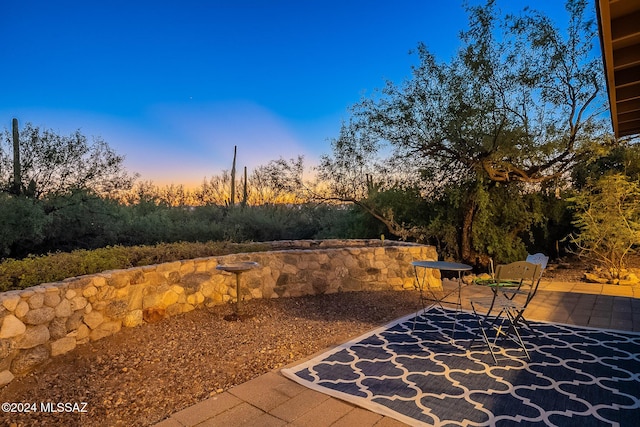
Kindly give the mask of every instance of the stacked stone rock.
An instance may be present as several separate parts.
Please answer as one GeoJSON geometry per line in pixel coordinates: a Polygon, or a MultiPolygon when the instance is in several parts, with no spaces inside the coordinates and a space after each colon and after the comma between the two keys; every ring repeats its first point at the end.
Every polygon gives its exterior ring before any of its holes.
{"type": "Polygon", "coordinates": [[[244,261],[257,261],[262,267],[243,274],[242,299],[290,297],[317,294],[367,290],[393,290],[414,289],[412,260],[438,259],[434,247],[398,243],[381,245],[380,240],[333,241],[295,241],[273,243],[275,251],[194,259],[71,278],[58,283],[49,283],[19,291],[11,291],[0,294],[0,387],[10,382],[17,376],[24,375],[50,358],[71,351],[78,345],[117,333],[123,327],[134,327],[146,322],[153,322],[198,308],[233,301],[237,297],[233,275],[216,270],[216,265],[244,261]]]}

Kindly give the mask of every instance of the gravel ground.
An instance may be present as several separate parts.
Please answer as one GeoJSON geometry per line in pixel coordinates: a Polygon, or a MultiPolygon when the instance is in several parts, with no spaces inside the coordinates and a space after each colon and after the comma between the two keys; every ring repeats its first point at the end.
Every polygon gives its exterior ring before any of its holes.
{"type": "Polygon", "coordinates": [[[0,402],[35,403],[38,413],[0,413],[0,424],[11,426],[146,426],[159,422],[173,413],[260,375],[348,340],[385,323],[415,310],[418,298],[416,292],[385,292],[346,293],[310,297],[267,300],[253,300],[245,303],[245,310],[250,317],[242,321],[225,321],[224,317],[232,313],[232,307],[228,305],[197,310],[156,323],[123,330],[116,335],[80,346],[73,351],[57,358],[28,376],[16,379],[0,391],[0,402]],[[78,403],[76,410],[86,409],[86,413],[42,413],[40,403],[78,403]]]}

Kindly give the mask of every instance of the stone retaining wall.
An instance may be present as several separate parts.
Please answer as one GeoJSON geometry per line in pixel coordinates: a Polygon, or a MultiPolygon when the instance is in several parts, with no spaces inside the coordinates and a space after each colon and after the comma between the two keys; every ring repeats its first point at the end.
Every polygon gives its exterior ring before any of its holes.
{"type": "Polygon", "coordinates": [[[78,345],[114,334],[124,327],[132,327],[203,307],[234,301],[236,297],[235,275],[216,270],[216,265],[244,261],[256,261],[262,267],[242,274],[242,299],[285,297],[364,290],[400,290],[413,288],[413,272],[410,261],[421,259],[438,259],[434,247],[408,244],[358,240],[354,241],[302,241],[273,243],[274,251],[249,253],[194,259],[113,271],[67,279],[63,281],[0,294],[0,386],[10,383],[16,375],[24,375],[50,358],[71,351],[78,345]]]}

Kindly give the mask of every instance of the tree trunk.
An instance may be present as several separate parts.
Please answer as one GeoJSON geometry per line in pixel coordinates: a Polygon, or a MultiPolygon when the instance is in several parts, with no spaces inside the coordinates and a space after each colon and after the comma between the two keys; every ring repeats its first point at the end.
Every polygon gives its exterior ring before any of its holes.
{"type": "Polygon", "coordinates": [[[464,214],[460,239],[460,255],[463,261],[468,262],[475,262],[475,252],[472,246],[472,238],[473,222],[477,208],[477,205],[474,200],[470,199],[466,207],[464,214]]]}
{"type": "Polygon", "coordinates": [[[473,199],[468,202],[467,207],[464,213],[463,222],[460,239],[460,256],[462,261],[475,267],[479,267],[484,269],[488,268],[491,262],[491,258],[489,255],[476,251],[473,247],[473,225],[478,209],[477,203],[473,199]]]}

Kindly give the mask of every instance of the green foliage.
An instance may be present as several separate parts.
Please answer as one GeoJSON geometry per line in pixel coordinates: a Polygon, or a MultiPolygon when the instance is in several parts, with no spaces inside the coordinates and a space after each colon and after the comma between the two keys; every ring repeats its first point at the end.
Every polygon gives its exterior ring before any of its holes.
{"type": "Polygon", "coordinates": [[[573,218],[572,204],[567,197],[560,197],[546,191],[530,195],[539,199],[536,204],[542,214],[542,220],[532,225],[530,232],[522,237],[530,253],[540,252],[561,257],[571,252],[570,241],[566,238],[576,231],[572,222],[573,218]]]}
{"type": "MultiPolygon", "coordinates": [[[[468,207],[468,199],[470,193],[475,195],[474,204],[471,208],[476,212],[471,233],[475,250],[484,257],[490,257],[496,262],[508,262],[524,258],[527,253],[527,244],[531,241],[525,239],[533,225],[542,221],[544,209],[539,202],[537,193],[526,193],[521,186],[467,182],[464,186],[450,185],[441,192],[440,196],[431,200],[422,211],[421,221],[425,222],[425,242],[436,246],[439,254],[446,258],[460,259],[460,235],[459,224],[463,224],[468,207]]],[[[468,260],[482,265],[484,258],[468,260]]]]}
{"type": "MultiPolygon", "coordinates": [[[[40,199],[31,199],[0,193],[0,259],[8,257],[17,258],[60,251],[71,251],[77,249],[95,249],[107,246],[121,245],[128,246],[187,241],[196,242],[229,240],[236,242],[315,238],[320,234],[336,234],[337,230],[333,223],[339,223],[352,214],[351,210],[344,210],[337,206],[305,204],[293,205],[271,205],[235,207],[210,205],[193,207],[172,207],[154,200],[144,198],[132,205],[121,204],[88,191],[75,190],[68,193],[51,195],[40,199]]],[[[380,233],[380,224],[370,218],[366,220],[359,219],[350,221],[358,227],[347,232],[349,237],[377,237],[380,233]]],[[[341,233],[347,233],[343,228],[341,233]]]]}
{"type": "Polygon", "coordinates": [[[147,200],[131,206],[122,205],[85,191],[76,191],[69,194],[52,196],[41,200],[18,197],[0,193],[0,240],[3,257],[25,257],[21,259],[5,259],[0,265],[0,291],[60,280],[65,278],[108,270],[200,257],[266,249],[266,245],[241,242],[338,237],[361,238],[378,238],[381,232],[380,224],[356,209],[325,205],[273,205],[237,207],[204,206],[191,208],[173,207],[147,200]],[[47,253],[52,254],[39,256],[30,254],[47,253]]]}
{"type": "MultiPolygon", "coordinates": [[[[164,241],[217,241],[226,240],[225,235],[226,227],[229,220],[226,208],[215,206],[202,206],[198,207],[169,208],[168,215],[171,226],[171,235],[164,241]]],[[[244,241],[259,241],[259,239],[250,237],[244,241]]]]}
{"type": "Polygon", "coordinates": [[[580,255],[594,258],[609,272],[611,279],[620,279],[624,272],[627,257],[634,247],[640,244],[640,182],[630,180],[622,174],[610,174],[603,177],[580,193],[574,199],[576,212],[574,224],[578,227],[579,233],[573,237],[573,242],[578,246],[580,255]]]}
{"type": "Polygon", "coordinates": [[[319,227],[317,218],[315,214],[313,205],[265,205],[249,208],[242,208],[229,209],[225,221],[226,228],[225,233],[226,238],[238,242],[251,240],[262,241],[300,239],[309,239],[315,236],[319,227]]]}
{"type": "Polygon", "coordinates": [[[233,253],[262,251],[270,249],[268,245],[255,243],[251,244],[235,244],[228,242],[182,243],[177,243],[148,246],[124,247],[120,246],[108,247],[90,251],[84,250],[78,250],[67,253],[57,253],[44,256],[31,256],[21,260],[8,259],[0,263],[0,291],[5,291],[13,289],[20,289],[44,283],[59,281],[66,278],[112,270],[202,257],[226,255],[233,253]]]}
{"type": "Polygon", "coordinates": [[[422,212],[422,221],[424,224],[424,232],[418,241],[435,246],[439,255],[446,259],[459,259],[459,224],[462,222],[461,197],[462,190],[456,186],[452,186],[443,189],[440,195],[429,200],[427,205],[422,212]]]}
{"type": "Polygon", "coordinates": [[[632,181],[636,181],[640,180],[640,145],[625,144],[621,144],[616,146],[587,162],[582,163],[572,170],[572,180],[575,188],[579,190],[586,187],[591,183],[596,181],[601,178],[606,174],[615,172],[624,174],[632,181]]]}
{"type": "MultiPolygon", "coordinates": [[[[48,225],[45,238],[39,247],[43,251],[68,251],[79,248],[88,249],[98,248],[116,243],[123,230],[124,225],[119,206],[112,200],[102,198],[85,190],[73,190],[72,192],[62,195],[53,195],[42,200],[43,209],[47,213],[48,225]]],[[[38,247],[33,247],[33,251],[38,247]]]]}
{"type": "Polygon", "coordinates": [[[416,187],[406,187],[394,186],[388,189],[371,188],[368,195],[366,202],[369,207],[377,211],[388,210],[388,216],[392,216],[395,222],[402,224],[409,224],[414,223],[418,226],[422,225],[421,220],[424,216],[425,209],[427,206],[427,201],[422,197],[420,189],[416,187]]]}
{"type": "Polygon", "coordinates": [[[386,231],[386,227],[367,212],[357,205],[345,205],[335,206],[325,206],[321,205],[316,208],[316,212],[318,216],[318,229],[314,238],[321,239],[329,239],[333,238],[350,239],[360,238],[371,239],[377,239],[386,231]]]}
{"type": "Polygon", "coordinates": [[[0,193],[0,259],[8,255],[15,253],[23,253],[30,248],[38,245],[43,241],[47,227],[50,222],[45,213],[42,205],[36,201],[23,197],[10,195],[5,193],[0,193]]]}
{"type": "Polygon", "coordinates": [[[506,263],[524,259],[528,253],[521,236],[528,231],[532,225],[541,220],[539,207],[535,195],[524,194],[519,186],[494,184],[489,187],[480,187],[477,191],[478,214],[475,219],[473,230],[473,242],[475,249],[481,253],[485,253],[499,263],[506,263]]]}

